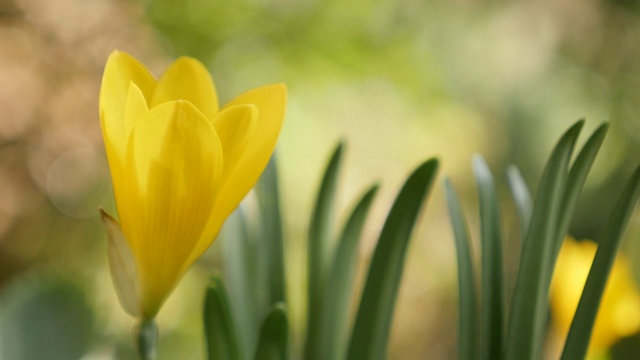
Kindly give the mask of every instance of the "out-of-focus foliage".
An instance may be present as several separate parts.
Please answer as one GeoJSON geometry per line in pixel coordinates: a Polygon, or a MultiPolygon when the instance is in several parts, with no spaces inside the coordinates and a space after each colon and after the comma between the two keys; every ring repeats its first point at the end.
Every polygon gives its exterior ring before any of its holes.
{"type": "MultiPolygon", "coordinates": [[[[473,359],[479,354],[481,359],[540,359],[546,351],[551,358],[559,355],[545,349],[549,308],[549,294],[552,290],[554,323],[564,323],[569,335],[560,334],[562,346],[561,359],[586,359],[589,345],[603,357],[616,341],[638,331],[637,326],[624,333],[611,325],[607,330],[597,327],[592,339],[592,331],[613,263],[640,195],[640,167],[633,173],[619,198],[598,244],[592,248],[596,255],[580,261],[585,262],[585,276],[581,278],[577,268],[567,272],[566,258],[558,258],[586,178],[607,132],[608,124],[604,124],[595,130],[572,162],[572,152],[585,121],[579,121],[565,132],[553,149],[543,172],[535,201],[531,202],[526,184],[522,183],[515,166],[510,172],[510,180],[519,219],[522,234],[517,279],[513,287],[513,293],[504,306],[502,250],[502,217],[492,173],[480,156],[474,160],[474,171],[478,189],[478,205],[480,214],[481,240],[480,291],[482,302],[475,301],[474,270],[467,225],[454,189],[449,179],[445,181],[448,207],[450,211],[458,258],[459,288],[459,312],[458,355],[460,359],[473,359]],[[559,308],[570,314],[558,313],[558,305],[568,300],[574,294],[573,309],[559,308]],[[552,276],[564,274],[563,282],[556,280],[552,286],[552,276]],[[608,343],[604,342],[601,333],[607,333],[608,343]],[[507,328],[502,336],[505,317],[507,328]]],[[[627,276],[626,294],[618,294],[625,306],[617,308],[633,322],[635,289],[631,276],[627,276]]],[[[602,305],[600,320],[616,324],[616,315],[610,300],[602,305]]],[[[609,285],[609,295],[620,291],[609,285]]],[[[614,270],[613,278],[621,276],[614,270]]]]}
{"type": "MultiPolygon", "coordinates": [[[[576,209],[570,232],[578,238],[598,238],[623,183],[637,162],[640,142],[640,12],[634,1],[468,1],[244,0],[232,1],[164,0],[0,0],[0,221],[0,298],[14,297],[25,277],[69,278],[84,291],[95,315],[96,333],[87,354],[100,358],[129,358],[129,322],[119,307],[106,270],[105,243],[95,208],[100,204],[113,211],[109,176],[100,133],[97,106],[100,77],[108,54],[116,47],[132,53],[158,74],[178,55],[195,55],[214,73],[223,103],[249,88],[272,82],[287,82],[289,93],[287,116],[279,144],[282,204],[289,284],[299,284],[306,277],[303,242],[321,165],[328,148],[341,136],[350,143],[347,173],[337,205],[342,209],[366,185],[378,178],[384,184],[374,205],[361,253],[366,262],[393,195],[407,170],[428,156],[440,155],[443,172],[454,178],[465,209],[475,202],[473,178],[468,161],[473,153],[482,153],[499,180],[509,163],[518,163],[527,184],[534,190],[548,150],[563,129],[580,117],[588,118],[585,131],[591,131],[601,119],[610,119],[611,128],[576,209]]],[[[455,348],[455,254],[441,191],[435,191],[411,248],[398,303],[390,347],[390,358],[450,358],[455,348]]],[[[203,355],[200,321],[201,295],[209,274],[220,266],[220,247],[216,246],[186,277],[160,314],[160,359],[193,358],[203,355]]],[[[505,199],[505,272],[513,278],[513,262],[518,250],[512,203],[505,199]]],[[[640,254],[640,217],[636,215],[631,222],[625,249],[632,256],[640,254]]],[[[303,310],[301,302],[288,304],[293,339],[299,341],[303,310]]],[[[613,353],[621,359],[637,350],[637,342],[624,342],[613,353]]],[[[305,291],[290,286],[286,296],[302,300],[305,291]]],[[[478,227],[477,213],[469,213],[470,228],[478,227]]],[[[499,193],[505,192],[507,181],[495,180],[499,193]]]]}
{"type": "MultiPolygon", "coordinates": [[[[264,287],[274,290],[284,283],[284,257],[273,256],[265,262],[265,254],[285,254],[279,231],[267,231],[280,228],[282,217],[279,210],[278,181],[275,158],[270,163],[258,184],[259,193],[266,192],[274,195],[260,198],[259,211],[254,211],[254,219],[244,217],[247,210],[243,205],[236,213],[224,235],[235,241],[227,243],[230,267],[226,269],[227,279],[236,290],[228,296],[222,279],[213,276],[205,297],[204,320],[208,359],[286,359],[289,353],[293,358],[316,359],[386,359],[395,305],[405,265],[407,250],[419,215],[436,177],[439,161],[433,158],[423,163],[409,175],[397,196],[380,232],[357,308],[350,315],[349,306],[358,298],[353,281],[357,262],[357,250],[372,201],[378,188],[376,183],[358,200],[351,213],[341,221],[335,211],[340,169],[343,160],[345,143],[340,142],[332,154],[322,178],[311,217],[307,244],[308,288],[306,307],[307,319],[302,330],[305,335],[304,348],[299,354],[295,343],[289,350],[289,323],[286,311],[286,302],[291,298],[277,297],[266,298],[259,292],[246,290],[264,287]],[[261,323],[260,339],[256,341],[255,328],[261,323]],[[262,248],[273,248],[269,251],[254,251],[259,242],[262,248]],[[262,263],[279,263],[259,268],[254,264],[262,263]],[[345,221],[340,232],[335,224],[345,221]],[[265,304],[271,304],[270,309],[265,312],[265,304]]],[[[272,293],[285,295],[282,289],[272,293]]]]}
{"type": "Polygon", "coordinates": [[[94,316],[92,310],[87,302],[84,289],[65,282],[47,282],[38,280],[17,284],[10,289],[11,295],[4,298],[0,303],[0,359],[14,359],[35,360],[42,359],[45,354],[47,359],[56,360],[79,359],[86,353],[90,346],[92,340],[94,316]]]}

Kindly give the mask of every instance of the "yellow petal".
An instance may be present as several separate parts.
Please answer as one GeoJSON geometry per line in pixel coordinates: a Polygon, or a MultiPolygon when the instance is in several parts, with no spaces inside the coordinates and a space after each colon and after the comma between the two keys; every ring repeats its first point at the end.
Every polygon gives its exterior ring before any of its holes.
{"type": "Polygon", "coordinates": [[[115,288],[121,305],[125,311],[134,317],[139,317],[140,311],[138,297],[138,280],[134,257],[120,228],[119,224],[114,219],[101,209],[99,209],[102,221],[108,236],[108,245],[107,250],[110,270],[115,288]]]}
{"type": "Polygon", "coordinates": [[[224,173],[231,171],[235,166],[239,157],[247,144],[249,139],[255,128],[258,116],[258,111],[257,106],[250,104],[227,107],[213,120],[213,125],[221,141],[223,151],[225,166],[224,173]]]}
{"type": "Polygon", "coordinates": [[[126,145],[126,139],[124,119],[125,117],[125,110],[129,89],[132,82],[138,87],[147,100],[149,100],[155,86],[155,80],[146,68],[137,60],[125,52],[115,51],[110,55],[104,70],[99,100],[100,116],[103,136],[105,143],[112,147],[114,151],[109,156],[117,155],[122,158],[126,145]]]}
{"type": "MultiPolygon", "coordinates": [[[[125,184],[126,180],[124,175],[125,171],[124,166],[124,154],[120,155],[116,154],[117,150],[115,146],[109,142],[105,142],[108,157],[109,161],[113,187],[118,213],[121,213],[121,208],[128,203],[129,195],[125,184]]],[[[125,136],[127,139],[135,123],[139,119],[143,119],[148,115],[148,111],[145,99],[140,89],[131,81],[126,103],[126,107],[124,119],[125,136]]]]}
{"type": "Polygon", "coordinates": [[[221,185],[221,194],[225,199],[221,198],[216,207],[216,212],[223,220],[230,214],[249,191],[254,186],[267,164],[273,152],[283,123],[286,101],[286,87],[281,84],[276,84],[254,89],[239,96],[224,108],[242,104],[254,104],[258,109],[258,118],[254,130],[249,137],[246,145],[233,165],[233,170],[225,176],[221,185]]]}
{"type": "Polygon", "coordinates": [[[181,57],[172,64],[161,77],[155,90],[150,107],[154,107],[164,102],[178,100],[186,100],[190,102],[204,114],[209,119],[213,119],[218,111],[217,94],[211,76],[205,67],[198,61],[192,58],[186,57],[181,57]]]}
{"type": "MultiPolygon", "coordinates": [[[[623,254],[616,256],[600,305],[594,326],[589,347],[589,354],[595,354],[608,348],[623,337],[631,335],[640,330],[640,294],[633,280],[630,267],[625,257],[623,254]]],[[[551,288],[551,306],[555,327],[563,336],[567,334],[580,298],[598,246],[593,242],[588,240],[578,242],[568,236],[560,251],[554,272],[551,288]]]]}
{"type": "Polygon", "coordinates": [[[215,202],[216,190],[215,184],[222,170],[222,150],[220,141],[211,124],[193,105],[186,101],[166,102],[150,110],[147,117],[139,121],[134,125],[128,145],[126,163],[127,185],[133,187],[127,191],[129,198],[120,215],[122,228],[131,245],[140,274],[141,298],[143,316],[150,317],[154,315],[188,266],[187,260],[206,227],[215,202]]]}
{"type": "Polygon", "coordinates": [[[130,85],[127,97],[124,120],[125,137],[128,138],[134,125],[137,121],[146,117],[149,110],[144,95],[140,89],[135,83],[131,82],[130,85]]]}
{"type": "MultiPolygon", "coordinates": [[[[225,166],[220,178],[219,189],[236,167],[239,158],[242,154],[247,145],[249,140],[255,129],[258,116],[258,111],[256,106],[251,104],[228,106],[218,114],[213,123],[222,145],[225,166]]],[[[210,215],[208,226],[205,230],[201,239],[194,251],[189,262],[195,261],[201,254],[212,242],[215,238],[227,216],[221,216],[217,211],[212,211],[210,215]]],[[[233,201],[235,199],[225,194],[220,194],[217,198],[216,208],[220,207],[225,208],[235,208],[239,203],[229,203],[221,204],[220,201],[233,201]]]]}
{"type": "Polygon", "coordinates": [[[592,335],[591,345],[594,347],[603,347],[608,348],[620,339],[624,337],[634,335],[640,328],[640,295],[632,276],[631,268],[626,258],[621,253],[615,260],[603,295],[592,335]]]}
{"type": "MultiPolygon", "coordinates": [[[[228,165],[231,169],[225,172],[219,184],[219,194],[213,214],[213,219],[207,231],[215,236],[226,219],[255,184],[266,166],[273,152],[283,123],[286,101],[286,87],[282,84],[275,84],[262,87],[249,91],[239,96],[223,108],[224,111],[238,105],[253,104],[258,108],[258,116],[255,128],[248,137],[245,145],[234,162],[228,165]]],[[[206,250],[212,240],[203,239],[194,250],[190,258],[193,262],[206,250]]]]}

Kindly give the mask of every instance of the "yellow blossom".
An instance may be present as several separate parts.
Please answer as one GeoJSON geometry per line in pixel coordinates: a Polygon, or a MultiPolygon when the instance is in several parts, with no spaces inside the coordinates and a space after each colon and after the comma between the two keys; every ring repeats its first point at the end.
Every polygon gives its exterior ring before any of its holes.
{"type": "MultiPolygon", "coordinates": [[[[623,337],[632,335],[640,330],[640,293],[632,277],[631,269],[627,259],[622,255],[618,255],[615,261],[606,286],[594,326],[589,347],[589,358],[600,356],[616,342],[623,337]]],[[[554,327],[562,337],[566,337],[598,246],[594,242],[586,240],[578,242],[571,237],[567,237],[561,249],[555,269],[551,287],[551,306],[554,327]]]]}
{"type": "Polygon", "coordinates": [[[137,59],[124,52],[114,51],[110,56],[105,67],[99,101],[102,132],[110,168],[119,219],[119,223],[101,211],[109,239],[109,261],[113,279],[124,309],[133,316],[143,319],[152,319],[184,273],[213,241],[225,220],[254,185],[265,167],[274,149],[282,124],[286,99],[286,90],[283,84],[264,86],[242,94],[223,107],[219,109],[216,90],[207,69],[195,59],[182,57],[175,61],[157,81],[137,59]]]}

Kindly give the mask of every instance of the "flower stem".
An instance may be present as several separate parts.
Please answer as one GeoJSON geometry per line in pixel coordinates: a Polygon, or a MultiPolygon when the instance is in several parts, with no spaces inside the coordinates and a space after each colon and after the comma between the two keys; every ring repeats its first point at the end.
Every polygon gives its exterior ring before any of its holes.
{"type": "Polygon", "coordinates": [[[149,319],[137,323],[134,330],[134,334],[138,351],[140,356],[140,360],[155,360],[157,351],[156,352],[159,330],[158,332],[158,327],[154,319],[149,319]]]}

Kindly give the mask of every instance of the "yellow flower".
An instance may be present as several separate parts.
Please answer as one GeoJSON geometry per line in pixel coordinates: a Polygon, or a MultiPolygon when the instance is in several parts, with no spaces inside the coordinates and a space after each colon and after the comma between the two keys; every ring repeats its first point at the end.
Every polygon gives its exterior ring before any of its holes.
{"type": "MultiPolygon", "coordinates": [[[[589,357],[594,358],[603,354],[617,341],[623,337],[632,335],[640,330],[640,293],[632,277],[631,268],[625,256],[621,254],[616,258],[605,289],[593,330],[589,350],[589,357]]],[[[551,285],[551,305],[554,327],[565,338],[568,331],[576,309],[598,245],[591,241],[575,241],[572,237],[567,237],[561,249],[551,285]]]]}
{"type": "Polygon", "coordinates": [[[175,61],[157,81],[138,60],[123,52],[115,51],[110,55],[105,68],[100,95],[100,118],[120,223],[101,211],[109,239],[109,261],[113,279],[124,309],[133,316],[143,319],[152,319],[184,273],[213,241],[225,220],[254,185],[265,167],[274,149],[282,124],[286,99],[286,90],[283,84],[264,86],[242,94],[220,109],[215,88],[207,69],[195,59],[182,57],[175,61]]]}

